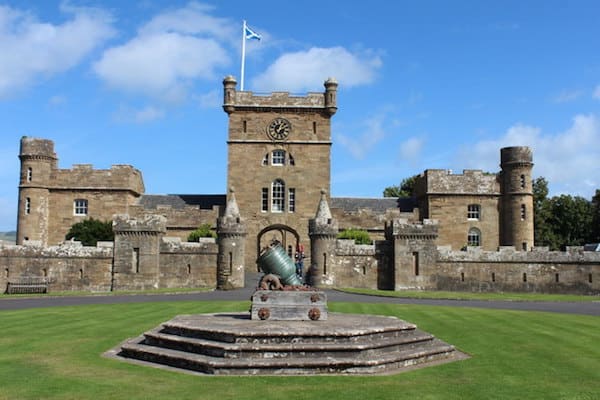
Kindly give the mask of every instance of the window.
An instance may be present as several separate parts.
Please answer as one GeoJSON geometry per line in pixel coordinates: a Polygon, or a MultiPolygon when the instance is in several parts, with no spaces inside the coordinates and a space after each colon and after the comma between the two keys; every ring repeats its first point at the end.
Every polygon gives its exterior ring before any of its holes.
{"type": "Polygon", "coordinates": [[[284,165],[285,163],[285,158],[286,152],[283,150],[274,150],[272,153],[272,165],[284,165]]]}
{"type": "Polygon", "coordinates": [[[245,120],[243,120],[243,133],[247,133],[247,121],[245,120]]]}
{"type": "Polygon", "coordinates": [[[28,182],[31,182],[32,180],[32,169],[30,166],[27,170],[27,176],[26,178],[28,182]]]}
{"type": "Polygon", "coordinates": [[[285,196],[285,184],[282,180],[278,179],[272,183],[271,206],[271,212],[283,212],[285,203],[284,204],[285,196]]]}
{"type": "Polygon", "coordinates": [[[296,203],[295,194],[295,188],[289,188],[288,193],[288,211],[291,212],[295,212],[295,201],[296,203]]]}
{"type": "Polygon", "coordinates": [[[75,200],[74,201],[74,215],[87,215],[88,213],[88,201],[85,199],[77,199],[75,200]]]}
{"type": "Polygon", "coordinates": [[[480,205],[478,204],[469,204],[468,207],[467,218],[471,220],[479,220],[480,218],[480,205]]]}
{"type": "Polygon", "coordinates": [[[268,210],[268,192],[269,192],[268,188],[262,188],[261,199],[261,211],[263,212],[267,212],[268,210]]]}
{"type": "Polygon", "coordinates": [[[315,121],[313,121],[313,134],[316,134],[317,132],[317,122],[315,121]]]}
{"type": "Polygon", "coordinates": [[[479,230],[475,228],[471,228],[468,233],[468,237],[467,240],[468,246],[472,246],[476,247],[480,246],[481,240],[481,234],[479,230]]]}
{"type": "Polygon", "coordinates": [[[25,200],[25,206],[24,208],[25,214],[30,214],[31,210],[31,200],[28,196],[25,200]]]}
{"type": "Polygon", "coordinates": [[[526,218],[526,206],[527,205],[523,204],[521,206],[521,219],[523,222],[526,218]]]}
{"type": "Polygon", "coordinates": [[[526,186],[526,180],[525,175],[521,175],[520,178],[520,187],[524,189],[526,186]]]}

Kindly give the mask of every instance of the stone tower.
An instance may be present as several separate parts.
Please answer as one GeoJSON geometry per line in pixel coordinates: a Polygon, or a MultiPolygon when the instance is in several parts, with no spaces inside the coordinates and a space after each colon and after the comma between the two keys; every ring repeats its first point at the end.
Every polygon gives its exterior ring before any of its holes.
{"type": "Polygon", "coordinates": [[[513,246],[520,250],[530,250],[534,242],[532,169],[533,165],[531,148],[519,146],[517,147],[507,147],[501,149],[501,211],[500,244],[504,246],[513,246]]]}
{"type": "Polygon", "coordinates": [[[333,219],[326,198],[326,191],[322,190],[320,199],[315,217],[309,221],[309,232],[311,247],[311,262],[309,272],[309,280],[313,286],[319,286],[322,279],[327,279],[329,272],[328,265],[332,265],[338,233],[339,232],[337,220],[333,219]]]}
{"type": "Polygon", "coordinates": [[[224,215],[217,220],[218,247],[217,278],[217,288],[224,290],[239,288],[244,287],[245,279],[244,274],[245,258],[245,247],[246,229],[241,217],[233,188],[231,188],[224,215]]]}
{"type": "Polygon", "coordinates": [[[49,187],[52,174],[57,168],[57,157],[54,150],[54,145],[51,140],[22,137],[20,144],[20,152],[19,157],[21,165],[19,189],[17,236],[17,244],[22,244],[25,240],[38,241],[45,246],[48,242],[49,206],[50,196],[49,187]]]}
{"type": "Polygon", "coordinates": [[[320,188],[330,189],[331,116],[336,113],[337,82],[331,77],[324,84],[326,90],[322,93],[311,93],[301,96],[292,95],[286,92],[274,92],[263,96],[246,91],[236,91],[236,80],[229,75],[223,81],[224,90],[223,109],[228,115],[228,157],[227,186],[236,188],[237,203],[243,217],[254,222],[247,227],[245,266],[254,265],[261,248],[265,248],[272,239],[280,241],[291,257],[300,244],[308,246],[307,226],[319,201],[320,188]]]}

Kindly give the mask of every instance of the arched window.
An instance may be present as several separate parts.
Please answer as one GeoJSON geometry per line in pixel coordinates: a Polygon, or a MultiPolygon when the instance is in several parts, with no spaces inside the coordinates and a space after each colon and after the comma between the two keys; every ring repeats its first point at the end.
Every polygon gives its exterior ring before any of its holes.
{"type": "Polygon", "coordinates": [[[467,243],[469,247],[470,246],[479,247],[481,243],[481,232],[476,228],[471,228],[468,233],[467,243]]]}
{"type": "Polygon", "coordinates": [[[285,182],[280,179],[276,179],[272,184],[271,197],[271,212],[284,212],[285,208],[285,182]]]}

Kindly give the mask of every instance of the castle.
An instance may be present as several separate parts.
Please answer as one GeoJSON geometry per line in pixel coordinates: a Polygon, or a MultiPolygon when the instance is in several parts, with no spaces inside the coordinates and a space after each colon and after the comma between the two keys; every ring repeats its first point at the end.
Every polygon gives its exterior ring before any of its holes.
{"type": "Polygon", "coordinates": [[[54,288],[104,290],[207,286],[233,289],[244,285],[244,271],[255,269],[259,252],[273,240],[281,242],[291,256],[304,246],[313,279],[323,286],[352,286],[391,289],[413,288],[434,289],[600,292],[597,275],[600,270],[600,256],[574,248],[562,253],[534,248],[532,176],[533,156],[528,147],[508,147],[500,150],[500,172],[491,174],[469,169],[458,175],[446,170],[426,170],[417,178],[413,198],[330,198],[331,119],[337,111],[337,81],[326,79],[324,92],[295,97],[284,91],[263,95],[236,90],[236,81],[230,75],[223,80],[223,109],[229,116],[228,137],[227,195],[146,195],[141,172],[128,165],[116,165],[106,170],[96,170],[90,165],[76,165],[70,169],[60,169],[52,140],[22,137],[19,157],[21,162],[17,235],[17,246],[0,246],[0,263],[4,259],[5,269],[0,285],[16,276],[33,275],[53,278],[54,288]],[[93,249],[62,242],[70,226],[87,218],[113,220],[114,241],[93,249]],[[367,230],[376,241],[370,247],[336,239],[340,229],[357,228],[367,230]],[[218,239],[186,244],[187,235],[203,223],[210,223],[218,233],[218,239]]]}

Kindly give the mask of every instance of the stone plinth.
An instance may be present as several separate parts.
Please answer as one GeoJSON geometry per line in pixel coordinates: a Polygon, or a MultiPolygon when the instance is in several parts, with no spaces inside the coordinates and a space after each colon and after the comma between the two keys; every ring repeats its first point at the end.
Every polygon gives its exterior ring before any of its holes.
{"type": "Polygon", "coordinates": [[[188,372],[221,375],[293,375],[394,373],[414,368],[459,360],[467,357],[452,346],[437,339],[432,335],[417,329],[415,325],[392,317],[330,313],[327,321],[286,321],[252,320],[249,313],[224,313],[218,314],[184,315],[178,316],[104,354],[137,363],[188,372]]]}
{"type": "Polygon", "coordinates": [[[252,296],[251,319],[256,320],[289,321],[323,321],[327,320],[328,315],[326,294],[321,291],[311,290],[289,291],[267,290],[258,290],[252,296]]]}

